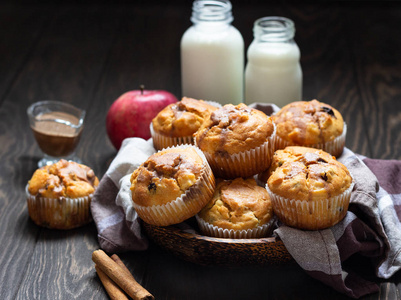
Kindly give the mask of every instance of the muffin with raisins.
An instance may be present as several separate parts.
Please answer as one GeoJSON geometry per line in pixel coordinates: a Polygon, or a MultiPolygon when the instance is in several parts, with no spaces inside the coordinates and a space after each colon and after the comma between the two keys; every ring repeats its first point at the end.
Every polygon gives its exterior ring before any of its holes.
{"type": "Polygon", "coordinates": [[[152,155],[137,169],[132,174],[130,178],[133,206],[141,219],[149,224],[159,226],[166,226],[179,223],[197,214],[209,201],[213,195],[215,184],[215,178],[206,159],[201,151],[195,147],[190,145],[182,145],[164,149],[152,155]]]}
{"type": "Polygon", "coordinates": [[[272,117],[276,125],[276,130],[277,136],[275,149],[282,149],[288,146],[303,146],[321,149],[329,153],[334,156],[339,157],[342,153],[344,148],[347,128],[339,111],[327,104],[316,100],[310,101],[301,101],[293,102],[285,106],[272,117]]]}
{"type": "Polygon", "coordinates": [[[270,175],[267,180],[266,188],[272,200],[274,212],[282,222],[289,226],[301,229],[310,230],[317,230],[331,227],[343,219],[347,212],[352,190],[354,185],[352,177],[348,169],[329,154],[319,149],[299,147],[287,147],[285,150],[277,151],[276,159],[274,159],[270,169],[270,175]]]}
{"type": "Polygon", "coordinates": [[[208,120],[205,121],[201,127],[195,134],[195,143],[204,153],[211,166],[217,178],[232,179],[239,177],[246,178],[262,172],[270,166],[271,159],[274,149],[274,136],[275,128],[271,118],[259,110],[249,107],[242,103],[236,106],[228,104],[212,112],[208,120]]]}

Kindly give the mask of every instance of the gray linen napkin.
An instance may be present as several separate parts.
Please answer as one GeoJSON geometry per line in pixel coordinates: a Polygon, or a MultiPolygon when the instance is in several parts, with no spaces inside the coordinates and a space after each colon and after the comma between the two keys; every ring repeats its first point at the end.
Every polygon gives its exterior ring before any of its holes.
{"type": "Polygon", "coordinates": [[[146,141],[139,138],[129,138],[124,140],[119,151],[101,180],[91,202],[91,209],[92,215],[97,227],[99,243],[102,249],[114,253],[132,250],[145,250],[148,246],[148,241],[142,233],[139,219],[135,211],[130,203],[131,199],[130,186],[130,176],[134,170],[152,154],[155,152],[152,140],[146,141]]]}
{"type": "MultiPolygon", "coordinates": [[[[288,251],[299,265],[311,276],[347,295],[356,298],[378,291],[377,284],[367,281],[355,272],[344,267],[344,262],[352,256],[357,255],[370,258],[379,278],[389,278],[401,268],[401,222],[401,161],[374,160],[358,156],[346,148],[339,160],[348,167],[356,181],[348,213],[341,222],[329,229],[317,231],[303,231],[281,225],[275,232],[284,243],[288,251]]],[[[130,138],[125,140],[108,170],[101,180],[91,203],[91,211],[97,227],[100,247],[106,251],[114,253],[147,249],[148,241],[142,231],[140,221],[132,206],[129,180],[131,173],[155,151],[151,139],[147,141],[137,138],[130,138]]],[[[269,115],[278,110],[277,106],[254,104],[254,106],[269,115]]]]}

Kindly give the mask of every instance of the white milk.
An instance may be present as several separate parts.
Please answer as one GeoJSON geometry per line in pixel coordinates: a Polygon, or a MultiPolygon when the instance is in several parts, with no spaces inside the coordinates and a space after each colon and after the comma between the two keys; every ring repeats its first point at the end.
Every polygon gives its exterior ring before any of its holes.
{"type": "Polygon", "coordinates": [[[239,31],[231,25],[232,20],[231,5],[229,1],[207,1],[199,0],[194,2],[193,9],[193,14],[191,19],[194,24],[184,34],[181,40],[181,62],[182,96],[190,97],[198,99],[214,101],[224,104],[230,103],[237,104],[243,101],[244,85],[243,81],[244,67],[244,41],[239,31]]]}
{"type": "Polygon", "coordinates": [[[254,32],[255,38],[249,47],[247,53],[248,61],[245,72],[245,100],[248,104],[254,102],[274,103],[280,107],[294,101],[298,101],[302,99],[302,72],[300,64],[300,51],[293,39],[294,33],[294,29],[292,21],[284,18],[276,17],[261,18],[255,22],[254,32]]]}

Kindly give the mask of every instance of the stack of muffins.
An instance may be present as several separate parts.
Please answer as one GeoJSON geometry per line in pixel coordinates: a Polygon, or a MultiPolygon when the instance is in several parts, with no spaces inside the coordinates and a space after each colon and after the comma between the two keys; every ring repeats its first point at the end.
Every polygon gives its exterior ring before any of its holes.
{"type": "Polygon", "coordinates": [[[265,188],[258,186],[253,176],[261,172],[270,166],[274,143],[273,139],[275,128],[271,119],[262,112],[242,104],[237,106],[229,105],[218,107],[201,100],[183,98],[180,104],[168,106],[158,114],[152,123],[152,135],[155,148],[159,151],[148,158],[131,176],[131,186],[133,205],[141,219],[150,224],[160,226],[172,225],[198,215],[200,227],[205,234],[216,236],[236,238],[249,238],[267,236],[273,221],[273,211],[270,198],[265,188]],[[189,137],[185,144],[177,142],[176,136],[189,137]],[[160,134],[167,142],[161,147],[160,134]],[[177,130],[178,126],[187,130],[177,130]]]}
{"type": "Polygon", "coordinates": [[[299,229],[310,230],[324,229],[337,223],[345,216],[354,184],[351,175],[345,166],[335,159],[341,155],[345,144],[346,126],[340,113],[329,105],[315,100],[294,102],[284,107],[271,117],[242,103],[236,106],[229,104],[219,108],[201,100],[183,98],[180,103],[168,106],[154,119],[151,126],[154,145],[157,151],[131,175],[131,187],[133,204],[140,218],[151,225],[164,226],[175,224],[196,216],[201,232],[210,236],[230,238],[258,238],[267,236],[272,232],[276,215],[282,223],[299,229]]]}

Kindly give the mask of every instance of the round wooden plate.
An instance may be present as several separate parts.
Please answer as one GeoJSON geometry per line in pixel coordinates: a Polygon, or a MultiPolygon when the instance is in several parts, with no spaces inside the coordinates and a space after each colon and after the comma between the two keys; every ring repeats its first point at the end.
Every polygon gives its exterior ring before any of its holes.
{"type": "Polygon", "coordinates": [[[229,239],[209,237],[204,235],[188,233],[174,226],[162,227],[149,225],[144,222],[143,225],[150,239],[154,241],[156,244],[172,253],[180,258],[197,264],[206,265],[225,265],[229,266],[238,265],[277,265],[294,262],[293,257],[289,254],[282,241],[273,237],[256,239],[229,239]]]}

